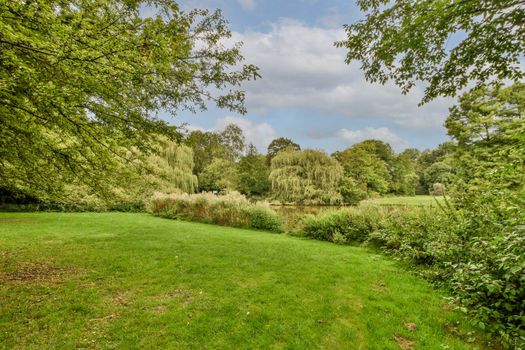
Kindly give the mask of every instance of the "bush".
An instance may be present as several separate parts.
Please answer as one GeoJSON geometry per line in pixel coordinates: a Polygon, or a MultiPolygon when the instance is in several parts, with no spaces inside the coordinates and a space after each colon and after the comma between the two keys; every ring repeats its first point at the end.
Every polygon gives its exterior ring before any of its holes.
{"type": "Polygon", "coordinates": [[[246,208],[247,213],[250,218],[250,227],[255,229],[266,230],[277,232],[283,232],[281,217],[274,211],[270,208],[266,206],[260,205],[255,206],[246,208]]]}
{"type": "Polygon", "coordinates": [[[362,242],[366,240],[370,233],[377,229],[381,218],[380,209],[369,207],[362,208],[348,208],[326,212],[316,215],[307,214],[303,219],[301,232],[303,236],[315,239],[339,243],[362,242]]]}
{"type": "Polygon", "coordinates": [[[282,225],[280,217],[270,208],[261,204],[252,204],[242,195],[237,192],[232,192],[225,195],[215,195],[211,193],[189,194],[155,194],[148,204],[149,210],[155,215],[168,218],[202,222],[226,226],[257,229],[278,232],[282,232],[282,225]]]}

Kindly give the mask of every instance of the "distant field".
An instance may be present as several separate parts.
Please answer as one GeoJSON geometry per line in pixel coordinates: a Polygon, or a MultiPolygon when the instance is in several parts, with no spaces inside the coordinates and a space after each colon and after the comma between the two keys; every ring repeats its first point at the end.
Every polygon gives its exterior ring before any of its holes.
{"type": "Polygon", "coordinates": [[[0,349],[71,349],[75,348],[132,349],[407,349],[479,349],[479,345],[467,343],[468,322],[445,305],[442,294],[400,267],[392,260],[361,248],[300,239],[283,235],[156,218],[145,214],[102,213],[94,214],[21,213],[17,214],[0,213],[0,349]]]}
{"type": "Polygon", "coordinates": [[[387,205],[388,206],[438,206],[437,202],[444,203],[444,196],[436,196],[438,197],[427,195],[418,195],[416,196],[406,196],[388,197],[384,197],[362,201],[361,204],[387,205]]]}

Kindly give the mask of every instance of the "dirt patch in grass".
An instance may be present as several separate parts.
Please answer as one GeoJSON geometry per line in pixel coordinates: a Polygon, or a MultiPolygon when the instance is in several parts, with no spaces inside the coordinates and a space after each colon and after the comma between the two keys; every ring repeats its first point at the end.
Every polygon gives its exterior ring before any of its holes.
{"type": "Polygon", "coordinates": [[[394,338],[396,342],[397,342],[401,349],[406,350],[414,350],[414,347],[413,347],[416,343],[416,341],[408,339],[400,335],[396,334],[394,334],[394,338]]]}
{"type": "Polygon", "coordinates": [[[70,276],[78,274],[77,268],[60,266],[49,262],[27,261],[19,262],[12,259],[10,254],[5,252],[0,252],[0,282],[7,282],[16,283],[33,282],[60,283],[66,280],[70,276]]]}

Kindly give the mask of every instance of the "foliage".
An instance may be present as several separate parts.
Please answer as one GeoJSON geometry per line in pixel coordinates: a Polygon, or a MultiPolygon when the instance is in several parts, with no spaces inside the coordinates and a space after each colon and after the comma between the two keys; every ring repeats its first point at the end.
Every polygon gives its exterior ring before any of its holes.
{"type": "MultiPolygon", "coordinates": [[[[183,145],[179,145],[173,142],[165,142],[160,144],[159,150],[148,159],[148,164],[151,164],[154,168],[151,176],[153,181],[157,180],[157,182],[149,186],[157,191],[170,192],[180,190],[187,193],[191,193],[195,192],[198,186],[198,182],[197,178],[193,173],[194,162],[192,149],[183,145]]],[[[151,195],[152,193],[147,194],[151,195]]]]}
{"type": "MultiPolygon", "coordinates": [[[[336,152],[334,156],[343,166],[345,179],[351,179],[344,182],[345,188],[353,182],[357,188],[353,192],[368,194],[367,196],[374,193],[385,194],[388,192],[391,178],[387,163],[376,154],[368,151],[363,147],[357,145],[340,152],[336,152]]],[[[348,192],[349,188],[344,190],[348,192]]]]}
{"type": "Polygon", "coordinates": [[[451,184],[456,180],[456,162],[453,155],[457,145],[449,140],[439,145],[436,149],[423,151],[418,158],[416,170],[419,178],[419,184],[418,193],[428,193],[434,191],[434,184],[439,184],[446,191],[451,184]]]}
{"type": "Polygon", "coordinates": [[[250,196],[264,196],[271,190],[271,184],[269,179],[270,169],[266,162],[266,157],[263,155],[257,154],[255,148],[253,151],[248,153],[247,155],[241,158],[237,165],[237,172],[236,189],[243,194],[250,196]]]}
{"type": "Polygon", "coordinates": [[[279,152],[287,150],[290,151],[300,151],[301,147],[290,139],[282,137],[275,139],[268,145],[267,152],[267,162],[270,166],[272,160],[279,152]]]}
{"type": "Polygon", "coordinates": [[[229,124],[218,134],[220,143],[223,145],[226,151],[226,158],[232,161],[237,161],[242,155],[246,147],[246,142],[241,128],[235,124],[229,124]]]}
{"type": "Polygon", "coordinates": [[[234,162],[230,160],[219,158],[215,158],[204,170],[199,176],[200,190],[203,191],[230,191],[235,189],[236,185],[235,183],[237,175],[237,170],[234,162]]]}
{"type": "Polygon", "coordinates": [[[321,151],[311,150],[306,150],[302,151],[292,151],[280,152],[273,158],[271,168],[270,179],[272,182],[272,191],[275,198],[286,203],[290,202],[304,204],[333,204],[340,203],[342,199],[341,195],[338,191],[337,187],[342,178],[343,170],[336,160],[330,157],[321,151]]]}
{"type": "Polygon", "coordinates": [[[357,204],[368,197],[368,194],[364,186],[356,184],[358,183],[350,176],[345,176],[342,180],[339,186],[339,190],[342,196],[344,203],[352,205],[356,205],[357,204]]]}
{"type": "Polygon", "coordinates": [[[203,172],[206,167],[210,165],[215,158],[219,158],[226,159],[226,151],[220,140],[218,133],[212,132],[207,132],[196,130],[190,133],[184,138],[183,143],[193,149],[195,166],[194,167],[194,174],[198,176],[203,172]]]}
{"type": "Polygon", "coordinates": [[[359,0],[358,4],[366,14],[365,18],[345,27],[348,38],[335,44],[348,49],[346,64],[356,60],[361,61],[361,67],[369,81],[384,83],[391,79],[407,93],[419,80],[427,83],[423,102],[427,102],[439,96],[453,96],[470,82],[481,84],[495,80],[512,80],[517,81],[525,77],[519,60],[525,53],[525,43],[523,39],[525,27],[525,8],[523,1],[509,0],[490,0],[468,1],[445,0],[441,1],[427,0],[359,0]]]}
{"type": "Polygon", "coordinates": [[[271,231],[276,232],[283,232],[283,227],[281,217],[277,213],[267,206],[259,204],[254,206],[249,206],[243,209],[247,212],[250,219],[249,227],[255,229],[271,231]]]}
{"type": "Polygon", "coordinates": [[[211,193],[190,194],[165,194],[157,193],[151,199],[148,206],[150,211],[155,215],[168,218],[202,222],[226,226],[258,229],[276,232],[282,232],[282,225],[280,217],[272,210],[269,207],[262,204],[252,204],[243,196],[237,192],[232,192],[225,195],[215,195],[211,193]]]}
{"type": "Polygon", "coordinates": [[[495,190],[509,190],[514,191],[523,188],[525,181],[525,93],[525,84],[518,83],[506,88],[499,86],[492,89],[485,87],[477,88],[463,95],[460,99],[458,105],[451,108],[446,124],[448,132],[458,143],[454,155],[457,167],[458,191],[465,194],[495,190]]]}
{"type": "Polygon", "coordinates": [[[417,174],[417,159],[420,153],[413,149],[407,149],[395,157],[393,161],[392,172],[392,180],[391,189],[393,193],[400,195],[415,195],[419,181],[419,177],[417,174]]]}
{"type": "Polygon", "coordinates": [[[362,242],[367,239],[369,234],[377,229],[381,216],[379,208],[367,207],[365,208],[347,208],[335,211],[324,212],[317,215],[308,214],[303,219],[301,232],[303,236],[315,239],[329,241],[337,243],[351,243],[362,242]]]}
{"type": "Polygon", "coordinates": [[[0,115],[0,182],[9,188],[22,190],[39,197],[50,199],[61,192],[63,184],[77,182],[99,192],[106,192],[121,179],[112,176],[124,163],[127,167],[135,163],[134,157],[129,158],[129,151],[135,147],[145,156],[154,151],[156,134],[164,134],[173,139],[178,133],[155,115],[161,109],[173,114],[183,109],[206,108],[206,101],[214,101],[218,107],[244,112],[242,91],[233,90],[241,82],[258,76],[256,66],[241,64],[243,58],[238,44],[228,47],[223,44],[231,35],[220,12],[197,10],[187,13],[182,12],[174,1],[110,1],[104,0],[36,1],[14,0],[0,2],[0,115]],[[141,17],[140,9],[147,4],[156,13],[151,17],[141,17]]]}

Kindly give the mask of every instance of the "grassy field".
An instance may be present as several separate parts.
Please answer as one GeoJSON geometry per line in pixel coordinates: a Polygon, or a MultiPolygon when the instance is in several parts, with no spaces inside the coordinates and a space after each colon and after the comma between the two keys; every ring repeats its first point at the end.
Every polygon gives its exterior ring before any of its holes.
{"type": "Polygon", "coordinates": [[[399,206],[436,206],[439,204],[436,202],[444,203],[445,201],[443,196],[436,196],[438,197],[427,195],[418,195],[416,196],[405,196],[383,197],[378,198],[374,199],[365,200],[360,203],[362,205],[370,205],[399,206]]]}
{"type": "Polygon", "coordinates": [[[266,349],[471,349],[480,348],[466,342],[464,319],[444,305],[443,296],[421,280],[402,270],[391,260],[361,248],[300,239],[282,235],[155,218],[145,214],[104,213],[100,214],[0,213],[0,348],[69,349],[75,348],[266,349]]]}

